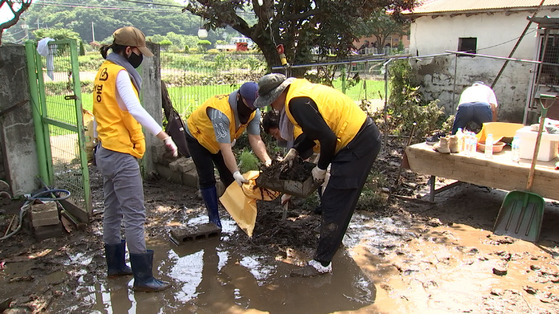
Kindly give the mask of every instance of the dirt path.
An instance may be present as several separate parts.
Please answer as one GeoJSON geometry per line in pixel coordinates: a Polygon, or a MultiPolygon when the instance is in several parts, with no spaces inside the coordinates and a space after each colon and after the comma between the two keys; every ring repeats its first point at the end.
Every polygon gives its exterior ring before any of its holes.
{"type": "MultiPolygon", "coordinates": [[[[333,275],[302,280],[288,277],[289,271],[312,255],[316,242],[320,217],[312,212],[314,203],[299,199],[289,212],[287,220],[281,220],[282,210],[277,201],[258,204],[259,212],[253,238],[249,239],[222,209],[224,231],[220,238],[208,239],[177,247],[168,241],[169,229],[187,223],[202,223],[206,221],[205,210],[194,189],[170,183],[163,178],[145,182],[148,245],[156,250],[155,270],[162,278],[173,282],[173,288],[158,294],[134,293],[130,290],[132,279],[107,280],[101,238],[102,184],[96,170],[92,168],[92,186],[95,214],[87,228],[59,237],[36,242],[31,234],[24,230],[0,244],[0,306],[12,308],[4,313],[27,312],[124,313],[179,313],[184,312],[217,313],[267,312],[274,313],[311,312],[426,313],[559,313],[559,233],[556,227],[559,222],[559,208],[548,201],[539,243],[535,244],[492,234],[491,229],[505,192],[464,184],[437,195],[435,204],[396,198],[381,210],[356,212],[349,227],[343,246],[335,256],[333,275]]],[[[426,178],[404,171],[404,181],[397,191],[412,198],[425,194],[426,178]]],[[[376,165],[387,173],[395,173],[399,163],[398,154],[385,154],[376,165]]],[[[4,231],[21,204],[15,202],[3,207],[0,216],[0,231],[4,231]]]]}

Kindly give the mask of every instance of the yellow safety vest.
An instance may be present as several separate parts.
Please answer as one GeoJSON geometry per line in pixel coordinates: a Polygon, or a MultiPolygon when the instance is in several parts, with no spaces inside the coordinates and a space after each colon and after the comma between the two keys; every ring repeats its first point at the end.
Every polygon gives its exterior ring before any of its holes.
{"type": "Polygon", "coordinates": [[[229,127],[230,141],[233,142],[233,140],[239,138],[250,122],[255,117],[255,112],[252,113],[246,124],[241,124],[238,130],[235,130],[236,122],[234,116],[234,112],[229,103],[229,95],[217,95],[210,98],[194,111],[187,120],[187,128],[195,139],[212,154],[216,154],[219,150],[219,144],[216,138],[212,122],[207,115],[207,108],[213,108],[221,112],[230,120],[229,127]]]}
{"type": "MultiPolygon", "coordinates": [[[[97,74],[94,82],[93,101],[93,111],[97,124],[97,129],[98,137],[103,147],[109,150],[129,154],[137,158],[142,158],[145,151],[145,138],[143,133],[141,124],[127,111],[120,109],[116,97],[116,79],[119,72],[123,70],[126,71],[124,67],[118,65],[110,61],[105,61],[101,66],[97,74]]],[[[133,84],[136,95],[138,97],[138,91],[133,84]]]]}
{"type": "Polygon", "coordinates": [[[328,86],[318,84],[314,84],[305,79],[295,79],[290,85],[286,98],[285,110],[288,117],[294,126],[294,137],[296,138],[302,134],[302,128],[297,124],[290,111],[290,103],[291,99],[299,97],[307,97],[312,99],[316,104],[319,112],[327,124],[337,137],[336,153],[348,144],[356,135],[367,118],[366,113],[350,98],[346,95],[328,86]]]}

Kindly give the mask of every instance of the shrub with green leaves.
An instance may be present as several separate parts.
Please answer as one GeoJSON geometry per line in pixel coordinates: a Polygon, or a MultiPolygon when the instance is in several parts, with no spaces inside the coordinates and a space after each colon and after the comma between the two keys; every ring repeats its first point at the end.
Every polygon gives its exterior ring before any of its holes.
{"type": "MultiPolygon", "coordinates": [[[[374,117],[379,127],[386,135],[407,136],[411,133],[413,123],[416,123],[415,137],[423,137],[429,135],[435,130],[440,129],[445,119],[444,110],[439,104],[438,100],[425,103],[420,92],[420,86],[414,79],[414,74],[407,60],[397,60],[392,63],[389,68],[391,92],[386,111],[387,116],[385,122],[384,111],[377,112],[374,117]]],[[[361,106],[367,105],[365,100],[361,106]]]]}
{"type": "Polygon", "coordinates": [[[241,152],[239,158],[239,164],[240,172],[243,173],[253,170],[259,170],[259,166],[260,162],[258,158],[256,157],[252,151],[247,148],[244,148],[241,152]]]}

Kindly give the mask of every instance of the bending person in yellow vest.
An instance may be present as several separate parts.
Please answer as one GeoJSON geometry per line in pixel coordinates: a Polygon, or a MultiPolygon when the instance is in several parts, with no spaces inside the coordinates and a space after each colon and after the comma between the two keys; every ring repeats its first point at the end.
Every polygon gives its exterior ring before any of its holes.
{"type": "Polygon", "coordinates": [[[247,130],[249,142],[253,151],[263,164],[267,166],[271,165],[271,160],[267,152],[266,147],[260,136],[260,123],[261,115],[260,110],[256,109],[253,104],[257,96],[257,84],[253,82],[246,82],[237,90],[228,95],[218,95],[209,99],[194,111],[187,120],[185,128],[188,149],[195,164],[199,180],[199,187],[208,211],[209,221],[222,228],[218,210],[218,201],[214,171],[214,164],[218,171],[222,182],[226,187],[235,181],[240,185],[247,182],[241,174],[232,150],[235,141],[247,130]]]}
{"type": "Polygon", "coordinates": [[[144,225],[145,217],[143,186],[138,159],[143,157],[146,148],[142,126],[165,143],[167,149],[176,157],[177,147],[171,138],[140,104],[138,96],[142,81],[136,69],[142,63],[143,56],[152,57],[152,53],[145,45],[145,36],[139,29],[132,27],[123,27],[113,33],[114,40],[112,44],[101,47],[101,54],[105,60],[99,69],[94,82],[93,101],[93,112],[95,119],[97,136],[100,141],[95,154],[97,168],[103,176],[104,203],[103,226],[103,237],[109,277],[128,275],[134,274],[134,291],[158,291],[168,288],[171,284],[154,278],[152,273],[153,251],[146,249],[144,225]],[[125,240],[121,239],[121,227],[123,219],[126,239],[130,255],[131,269],[125,264],[125,240]],[[106,55],[110,48],[113,52],[106,55]]]}
{"type": "Polygon", "coordinates": [[[357,203],[360,194],[369,173],[381,147],[381,135],[376,125],[356,103],[344,94],[330,87],[311,83],[305,79],[287,78],[282,74],[273,73],[264,76],[259,80],[258,97],[254,104],[258,108],[269,105],[282,116],[286,117],[289,123],[279,125],[282,138],[288,141],[294,140],[294,145],[284,157],[283,162],[292,163],[293,159],[315,146],[317,140],[320,146],[319,158],[316,167],[311,171],[315,181],[323,183],[329,166],[331,175],[321,197],[322,217],[319,243],[314,257],[306,266],[292,271],[291,275],[306,277],[330,273],[332,269],[331,261],[341,243],[357,203]],[[291,134],[293,138],[284,138],[291,134]],[[281,130],[287,127],[291,130],[281,130]]]}

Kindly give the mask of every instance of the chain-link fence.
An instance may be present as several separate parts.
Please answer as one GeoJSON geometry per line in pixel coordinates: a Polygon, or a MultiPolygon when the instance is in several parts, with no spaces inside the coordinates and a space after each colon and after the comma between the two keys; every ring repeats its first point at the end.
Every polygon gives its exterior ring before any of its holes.
{"type": "Polygon", "coordinates": [[[214,95],[227,94],[240,87],[246,81],[257,81],[265,72],[265,63],[262,55],[245,53],[231,54],[217,53],[219,54],[162,54],[161,61],[161,77],[167,87],[173,105],[181,116],[187,116],[197,107],[214,95]]]}

